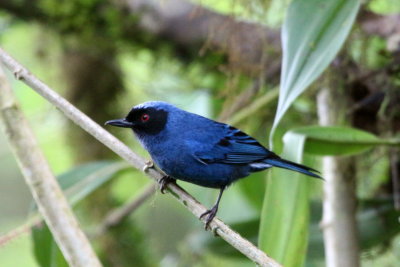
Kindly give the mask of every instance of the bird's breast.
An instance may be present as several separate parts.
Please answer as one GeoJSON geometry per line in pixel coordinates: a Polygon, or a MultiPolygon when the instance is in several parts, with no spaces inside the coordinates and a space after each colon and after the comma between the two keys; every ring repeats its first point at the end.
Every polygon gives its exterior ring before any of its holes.
{"type": "Polygon", "coordinates": [[[178,154],[174,152],[170,153],[156,153],[152,156],[155,163],[165,173],[177,179],[196,184],[201,186],[215,188],[219,188],[227,186],[238,179],[247,176],[249,173],[249,167],[247,166],[230,165],[217,163],[207,164],[202,163],[197,160],[190,154],[178,150],[178,154]]]}

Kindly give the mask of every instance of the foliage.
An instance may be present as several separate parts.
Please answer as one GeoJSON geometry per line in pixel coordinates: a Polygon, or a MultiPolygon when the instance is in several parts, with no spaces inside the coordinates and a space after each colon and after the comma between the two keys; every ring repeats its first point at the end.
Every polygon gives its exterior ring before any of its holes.
{"type": "Polygon", "coordinates": [[[34,254],[38,264],[42,267],[48,267],[52,266],[59,267],[68,267],[68,264],[64,258],[63,255],[55,242],[51,233],[47,225],[41,225],[39,226],[35,226],[32,231],[32,235],[34,247],[33,248],[34,254]]]}
{"type": "MultiPolygon", "coordinates": [[[[296,0],[291,3],[288,9],[282,32],[283,58],[279,100],[270,138],[271,147],[275,147],[272,142],[275,130],[283,116],[295,99],[317,78],[333,59],[341,47],[352,26],[359,7],[359,1],[338,1],[334,0],[328,1],[316,0],[310,1],[296,0]]],[[[261,217],[259,243],[262,249],[285,266],[299,266],[303,264],[306,255],[309,218],[308,194],[309,196],[309,181],[299,174],[273,169],[269,174],[261,217]]],[[[283,157],[296,162],[301,162],[305,144],[308,140],[302,135],[287,135],[285,140],[283,157]]]]}
{"type": "Polygon", "coordinates": [[[102,31],[102,35],[103,37],[119,39],[122,37],[122,29],[129,18],[120,13],[117,9],[111,7],[106,1],[100,0],[85,0],[63,1],[39,0],[39,4],[41,11],[45,13],[50,23],[62,33],[67,34],[74,34],[78,33],[88,40],[98,37],[98,31],[102,31]],[[81,26],[85,24],[85,28],[81,26]]]}
{"type": "Polygon", "coordinates": [[[325,156],[323,155],[337,156],[358,154],[379,145],[400,145],[400,140],[388,140],[382,139],[368,132],[353,128],[347,127],[339,127],[337,126],[333,127],[309,126],[308,127],[296,128],[289,131],[285,134],[284,138],[295,138],[292,136],[302,136],[307,139],[304,151],[309,154],[325,156]]]}
{"type": "Polygon", "coordinates": [[[295,0],[289,7],[287,13],[285,22],[282,29],[283,60],[280,87],[280,96],[270,139],[272,140],[273,136],[274,130],[278,125],[286,111],[297,97],[308,88],[311,83],[321,74],[337,54],[349,33],[352,26],[360,4],[357,0],[348,1],[344,0],[336,1],[338,0],[323,1],[317,0],[307,1],[295,0]]]}

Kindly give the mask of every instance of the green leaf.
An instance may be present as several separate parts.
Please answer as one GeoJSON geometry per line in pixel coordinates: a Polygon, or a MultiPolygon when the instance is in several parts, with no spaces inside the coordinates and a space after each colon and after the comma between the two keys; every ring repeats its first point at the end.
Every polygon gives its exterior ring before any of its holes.
{"type": "Polygon", "coordinates": [[[68,267],[68,264],[53,238],[51,233],[47,225],[43,224],[39,226],[35,226],[32,230],[33,249],[34,255],[40,267],[68,267]]]}
{"type": "Polygon", "coordinates": [[[399,145],[400,141],[381,139],[372,134],[355,128],[334,126],[330,127],[316,126],[308,126],[290,130],[290,131],[285,134],[284,139],[294,135],[300,135],[305,137],[306,141],[304,151],[307,153],[317,155],[333,155],[333,156],[358,154],[377,145],[399,145]]]}
{"type": "MultiPolygon", "coordinates": [[[[127,163],[122,162],[108,161],[99,161],[97,162],[93,162],[78,166],[58,176],[57,179],[69,203],[73,206],[109,180],[114,177],[116,173],[120,171],[129,167],[127,163]]],[[[37,211],[36,205],[33,206],[33,211],[37,211]]]]}
{"type": "Polygon", "coordinates": [[[282,30],[282,35],[283,57],[279,100],[270,140],[273,140],[273,133],[286,111],[297,97],[321,74],[334,58],[342,46],[350,31],[359,8],[360,0],[294,0],[289,7],[282,30]]]}
{"type": "MultiPolygon", "coordinates": [[[[310,179],[299,173],[276,168],[272,168],[269,173],[263,207],[261,215],[259,237],[259,247],[273,258],[285,266],[301,266],[304,262],[306,253],[308,232],[309,210],[309,196],[308,192],[310,179]]],[[[305,137],[301,135],[292,135],[291,137],[284,140],[284,151],[282,157],[297,162],[301,162],[303,154],[303,150],[305,141],[305,137]]]]}
{"type": "Polygon", "coordinates": [[[57,179],[59,182],[61,187],[64,191],[68,200],[71,205],[74,205],[81,200],[105,183],[115,176],[116,173],[124,169],[129,168],[128,164],[124,162],[106,161],[100,161],[79,166],[59,176],[57,179]]]}

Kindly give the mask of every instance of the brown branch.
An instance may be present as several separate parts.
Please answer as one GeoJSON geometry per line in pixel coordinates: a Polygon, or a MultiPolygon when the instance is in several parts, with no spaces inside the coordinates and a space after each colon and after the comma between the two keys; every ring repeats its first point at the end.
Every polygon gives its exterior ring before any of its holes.
{"type": "MultiPolygon", "coordinates": [[[[108,21],[96,16],[102,23],[87,25],[88,29],[96,29],[97,36],[111,45],[115,45],[115,36],[106,37],[105,32],[111,28],[117,27],[121,32],[121,37],[130,43],[140,44],[155,50],[161,45],[168,43],[175,49],[176,54],[182,54],[186,58],[197,58],[209,51],[227,56],[228,62],[228,69],[257,77],[265,74],[270,78],[275,77],[279,74],[280,58],[280,34],[278,30],[269,28],[263,25],[238,20],[231,16],[221,14],[186,0],[115,0],[99,2],[95,10],[108,9],[118,10],[122,22],[114,21],[110,23],[121,23],[117,25],[107,25],[108,21]]],[[[23,0],[19,1],[7,0],[0,0],[0,8],[7,11],[21,19],[38,21],[60,32],[77,34],[81,33],[81,28],[64,29],[65,23],[57,23],[62,19],[71,19],[74,13],[67,17],[56,19],[41,8],[41,1],[35,0],[23,0]]]]}
{"type": "Polygon", "coordinates": [[[208,50],[215,51],[227,55],[229,62],[229,68],[234,70],[252,75],[258,77],[270,66],[274,65],[277,60],[280,61],[280,34],[278,30],[272,29],[260,24],[247,22],[238,20],[231,16],[223,15],[185,0],[166,0],[160,1],[138,0],[123,0],[119,2],[122,7],[126,7],[131,14],[136,14],[139,18],[139,27],[147,32],[150,32],[155,35],[170,40],[183,48],[190,47],[202,46],[201,53],[208,50]]]}
{"type": "MultiPolygon", "coordinates": [[[[60,110],[70,119],[82,128],[135,167],[142,170],[147,166],[146,161],[132,151],[125,145],[105,130],[49,87],[39,80],[20,64],[7,54],[4,50],[0,49],[0,60],[15,76],[37,92],[60,110]]],[[[257,264],[261,266],[281,266],[270,258],[262,251],[228,227],[228,226],[216,217],[210,224],[210,230],[221,237],[235,248],[257,264]]],[[[204,213],[207,209],[180,187],[174,184],[168,184],[169,192],[191,212],[198,218],[204,213]]],[[[148,175],[158,182],[163,176],[163,174],[152,168],[147,171],[148,175]]]]}

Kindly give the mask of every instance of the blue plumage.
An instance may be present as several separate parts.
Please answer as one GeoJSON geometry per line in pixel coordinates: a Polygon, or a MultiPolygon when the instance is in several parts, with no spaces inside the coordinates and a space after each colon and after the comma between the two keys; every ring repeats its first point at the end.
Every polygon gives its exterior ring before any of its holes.
{"type": "Polygon", "coordinates": [[[299,172],[317,178],[322,178],[313,172],[318,172],[306,166],[282,159],[274,153],[265,148],[256,140],[238,129],[223,123],[217,122],[206,118],[180,109],[168,103],[157,101],[151,101],[135,106],[124,119],[108,121],[107,124],[120,127],[131,128],[143,146],[150,154],[153,160],[169,177],[165,181],[176,179],[185,181],[206,187],[219,188],[220,192],[216,205],[204,215],[208,215],[206,226],[213,218],[217,211],[220,198],[224,189],[233,182],[248,175],[252,172],[260,171],[272,167],[277,167],[299,172]]]}

